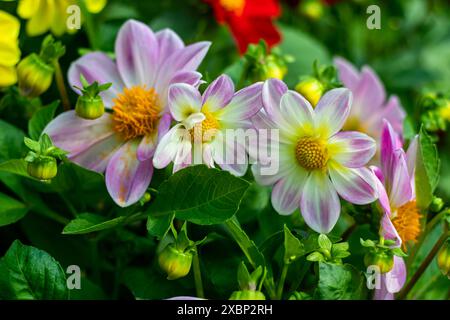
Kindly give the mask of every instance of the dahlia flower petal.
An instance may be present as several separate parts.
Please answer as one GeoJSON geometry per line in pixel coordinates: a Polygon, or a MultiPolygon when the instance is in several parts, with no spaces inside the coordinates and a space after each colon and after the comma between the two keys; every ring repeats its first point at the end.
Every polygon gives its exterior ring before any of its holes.
{"type": "Polygon", "coordinates": [[[377,192],[376,179],[372,172],[368,169],[363,167],[361,168],[348,168],[336,163],[331,163],[329,166],[329,172],[333,185],[340,196],[351,203],[361,205],[372,203],[376,200],[378,195],[377,192]]]}
{"type": "Polygon", "coordinates": [[[105,172],[105,170],[111,158],[116,151],[120,148],[123,143],[123,141],[117,134],[114,134],[96,142],[90,146],[86,149],[78,153],[74,157],[69,157],[71,161],[85,168],[101,173],[105,172]]]}
{"type": "Polygon", "coordinates": [[[213,112],[218,110],[226,106],[230,102],[233,97],[234,93],[234,85],[232,81],[229,76],[225,75],[221,75],[208,86],[203,95],[203,99],[202,104],[208,111],[213,112]]]}
{"type": "Polygon", "coordinates": [[[339,79],[343,82],[344,85],[352,91],[356,89],[360,79],[359,74],[359,73],[355,67],[350,63],[346,60],[340,57],[336,57],[334,60],[334,64],[335,64],[338,70],[339,75],[339,79]]]}
{"type": "Polygon", "coordinates": [[[383,211],[389,214],[389,217],[391,214],[391,208],[389,198],[383,184],[384,179],[382,176],[381,170],[379,168],[371,166],[373,167],[369,168],[371,169],[376,178],[375,180],[377,189],[378,199],[379,202],[383,211]]]}
{"type": "Polygon", "coordinates": [[[262,83],[256,83],[252,85],[242,89],[237,92],[233,97],[231,101],[226,107],[222,109],[219,116],[221,120],[230,121],[230,122],[244,120],[249,119],[257,113],[261,109],[262,105],[261,95],[262,83]]]}
{"type": "Polygon", "coordinates": [[[386,285],[386,274],[381,274],[380,279],[380,289],[375,289],[374,295],[373,298],[375,300],[394,300],[394,295],[387,290],[386,285]]]}
{"type": "Polygon", "coordinates": [[[412,180],[414,177],[414,175],[416,163],[418,148],[418,136],[416,135],[411,141],[407,151],[406,154],[406,158],[408,170],[408,173],[412,180]]]}
{"type": "Polygon", "coordinates": [[[405,263],[402,257],[394,256],[394,265],[392,270],[386,274],[386,286],[387,290],[391,293],[395,293],[400,291],[404,285],[405,284],[407,272],[405,263]]]}
{"type": "Polygon", "coordinates": [[[58,116],[47,125],[43,132],[48,134],[56,146],[70,153],[67,157],[71,158],[84,151],[96,143],[109,137],[114,134],[112,118],[110,114],[106,113],[98,119],[94,120],[86,120],[79,117],[75,114],[75,111],[67,111],[58,116]]]}
{"type": "Polygon", "coordinates": [[[183,83],[196,87],[201,84],[201,80],[202,76],[201,73],[194,71],[181,71],[177,73],[176,73],[174,77],[171,79],[170,84],[183,83]]]}
{"type": "Polygon", "coordinates": [[[191,114],[200,112],[201,108],[201,96],[197,89],[192,86],[183,83],[179,83],[170,86],[169,91],[169,108],[172,115],[175,120],[180,121],[186,120],[191,114]]]}
{"type": "Polygon", "coordinates": [[[349,168],[358,168],[364,166],[372,159],[376,152],[376,141],[365,134],[353,131],[347,131],[345,132],[340,132],[329,139],[328,149],[332,159],[349,168]]]}
{"type": "Polygon", "coordinates": [[[147,160],[142,162],[137,159],[136,154],[138,146],[138,141],[132,140],[123,145],[112,157],[107,167],[105,176],[106,180],[106,185],[109,193],[118,206],[125,207],[131,205],[140,200],[146,191],[150,183],[153,172],[152,160],[147,160]]]}
{"type": "Polygon", "coordinates": [[[185,168],[192,164],[192,145],[190,140],[185,139],[178,145],[178,149],[175,156],[173,169],[173,173],[185,168]]]}
{"type": "Polygon", "coordinates": [[[380,144],[381,144],[381,150],[380,163],[381,169],[385,178],[385,184],[389,192],[391,186],[393,173],[395,169],[393,165],[395,157],[395,151],[401,148],[399,141],[399,137],[393,129],[389,122],[383,119],[383,125],[380,144]]]}
{"type": "MultiPolygon", "coordinates": [[[[116,66],[112,59],[105,54],[100,52],[93,52],[85,55],[73,62],[70,67],[68,73],[68,80],[71,87],[75,86],[82,87],[80,80],[80,73],[84,76],[89,83],[96,81],[101,84],[108,83],[112,83],[112,86],[107,90],[100,93],[101,96],[106,107],[110,108],[114,105],[113,100],[123,89],[124,85],[116,66]]],[[[79,90],[73,89],[79,94],[80,94],[79,90]]]]}
{"type": "Polygon", "coordinates": [[[164,135],[169,131],[171,122],[171,118],[170,114],[166,113],[161,118],[158,125],[158,131],[155,133],[150,135],[144,136],[137,150],[137,156],[138,160],[143,161],[150,159],[154,155],[157,145],[158,141],[161,140],[164,135]]]}
{"type": "Polygon", "coordinates": [[[182,133],[183,129],[181,128],[181,124],[177,124],[164,135],[159,142],[154,155],[153,160],[153,164],[155,168],[159,169],[164,168],[169,165],[170,162],[174,161],[177,152],[179,148],[179,144],[181,143],[182,139],[182,133]]]}
{"type": "Polygon", "coordinates": [[[281,97],[288,91],[288,87],[283,81],[276,79],[270,79],[265,81],[262,89],[262,101],[264,109],[270,117],[278,118],[280,115],[279,109],[280,107],[281,97]]]}
{"type": "Polygon", "coordinates": [[[322,131],[327,138],[332,136],[338,132],[342,128],[350,113],[352,101],[352,94],[348,89],[342,88],[334,89],[327,92],[319,101],[315,109],[315,124],[318,129],[322,131]]]}
{"type": "Polygon", "coordinates": [[[402,245],[402,241],[396,229],[391,220],[390,213],[388,212],[384,212],[381,219],[381,234],[385,239],[394,240],[395,242],[396,243],[392,246],[395,247],[399,247],[402,245]]]}
{"type": "Polygon", "coordinates": [[[357,87],[353,92],[354,98],[353,102],[355,107],[355,111],[361,112],[364,110],[370,110],[373,112],[379,112],[386,98],[386,94],[383,85],[378,77],[374,71],[370,67],[364,66],[360,74],[360,80],[357,87]]]}
{"type": "Polygon", "coordinates": [[[152,30],[145,24],[134,20],[128,20],[120,29],[116,39],[115,48],[117,67],[122,78],[127,87],[142,85],[149,87],[153,87],[154,83],[154,78],[157,71],[159,45],[156,37],[152,30]]]}
{"type": "Polygon", "coordinates": [[[294,211],[299,209],[304,183],[306,181],[308,173],[302,170],[297,172],[295,175],[292,169],[291,174],[286,176],[282,178],[274,185],[271,196],[271,200],[273,208],[281,215],[291,215],[294,211]]]}
{"type": "Polygon", "coordinates": [[[300,208],[303,217],[308,226],[315,231],[321,233],[329,233],[335,225],[339,217],[341,208],[338,195],[331,181],[325,173],[318,171],[313,171],[309,176],[303,189],[300,208]]]}
{"type": "Polygon", "coordinates": [[[155,84],[155,90],[159,93],[163,103],[165,103],[164,99],[165,97],[164,93],[171,83],[175,83],[172,80],[176,74],[182,71],[195,71],[205,56],[209,48],[210,44],[209,42],[199,42],[185,47],[166,58],[159,66],[155,84]]]}
{"type": "Polygon", "coordinates": [[[168,57],[184,47],[184,43],[180,37],[174,32],[170,29],[164,29],[155,33],[155,36],[158,43],[159,53],[158,52],[159,61],[158,65],[167,57],[168,57]]]}
{"type": "MultiPolygon", "coordinates": [[[[401,105],[398,96],[391,96],[378,117],[378,119],[386,119],[392,126],[395,132],[399,133],[399,134],[403,132],[403,124],[406,117],[406,113],[401,105]]],[[[383,122],[379,121],[378,123],[374,123],[374,131],[378,131],[383,122]]]]}
{"type": "Polygon", "coordinates": [[[311,130],[314,126],[314,112],[312,107],[310,103],[302,96],[295,91],[289,90],[282,96],[280,104],[280,110],[287,122],[291,124],[293,128],[302,128],[302,131],[306,131],[311,130]]]}
{"type": "Polygon", "coordinates": [[[387,188],[389,196],[390,201],[393,206],[398,208],[411,200],[413,195],[413,192],[411,184],[411,179],[408,173],[408,169],[406,161],[406,156],[402,148],[395,152],[393,162],[393,170],[390,177],[386,177],[386,182],[391,188],[387,188]]]}
{"type": "Polygon", "coordinates": [[[202,147],[203,155],[202,154],[203,162],[203,163],[207,165],[210,168],[214,168],[214,163],[213,154],[212,145],[208,143],[204,143],[202,147]]]}
{"type": "Polygon", "coordinates": [[[216,163],[224,170],[228,171],[237,176],[242,176],[246,173],[248,166],[248,158],[245,146],[246,145],[234,139],[227,139],[224,134],[221,133],[216,135],[212,144],[213,150],[213,158],[216,163]]]}

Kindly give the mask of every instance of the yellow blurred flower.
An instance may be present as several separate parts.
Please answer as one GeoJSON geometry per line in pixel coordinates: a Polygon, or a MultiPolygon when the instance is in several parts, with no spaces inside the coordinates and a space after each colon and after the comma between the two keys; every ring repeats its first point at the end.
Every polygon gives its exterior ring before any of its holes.
{"type": "MultiPolygon", "coordinates": [[[[45,33],[50,30],[55,36],[60,36],[66,32],[72,32],[75,30],[68,30],[66,22],[68,17],[67,8],[71,5],[77,4],[77,0],[19,0],[19,3],[17,11],[20,17],[27,20],[26,31],[29,36],[37,36],[45,33]]],[[[84,2],[88,11],[95,14],[101,11],[105,7],[107,0],[79,0],[84,2]]]]}
{"type": "Polygon", "coordinates": [[[17,18],[4,11],[0,11],[0,65],[0,87],[4,87],[12,85],[17,82],[17,75],[15,66],[19,61],[21,53],[18,44],[18,37],[20,29],[20,23],[17,18]]]}

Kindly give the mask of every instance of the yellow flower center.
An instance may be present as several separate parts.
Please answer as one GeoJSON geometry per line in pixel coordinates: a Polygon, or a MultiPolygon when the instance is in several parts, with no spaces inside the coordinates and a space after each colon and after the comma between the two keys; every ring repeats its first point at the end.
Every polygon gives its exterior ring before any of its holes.
{"type": "Polygon", "coordinates": [[[342,130],[345,131],[356,131],[364,133],[367,133],[367,131],[364,125],[363,125],[358,117],[349,117],[344,125],[342,130]]]}
{"type": "Polygon", "coordinates": [[[325,168],[329,158],[328,150],[327,150],[325,142],[319,139],[310,137],[305,137],[300,139],[297,143],[295,151],[296,158],[299,164],[304,168],[311,171],[325,168]]]}
{"type": "Polygon", "coordinates": [[[114,99],[113,113],[114,127],[115,131],[123,135],[126,140],[133,139],[137,137],[141,137],[153,133],[157,128],[158,122],[160,118],[161,104],[157,93],[153,88],[147,89],[143,86],[135,86],[131,88],[125,88],[123,92],[114,99]]]}
{"type": "Polygon", "coordinates": [[[421,216],[417,207],[415,199],[400,207],[397,211],[396,216],[392,220],[393,224],[402,240],[402,246],[406,251],[406,244],[410,241],[416,243],[419,235],[421,231],[420,224],[420,220],[421,216]]]}
{"type": "Polygon", "coordinates": [[[214,136],[217,132],[220,127],[220,123],[218,121],[211,112],[207,111],[201,111],[205,116],[205,118],[202,122],[195,124],[194,128],[190,130],[191,138],[193,142],[208,142],[212,140],[214,136]]]}
{"type": "Polygon", "coordinates": [[[225,10],[233,12],[239,15],[242,14],[245,4],[245,0],[220,0],[220,4],[225,10]]]}

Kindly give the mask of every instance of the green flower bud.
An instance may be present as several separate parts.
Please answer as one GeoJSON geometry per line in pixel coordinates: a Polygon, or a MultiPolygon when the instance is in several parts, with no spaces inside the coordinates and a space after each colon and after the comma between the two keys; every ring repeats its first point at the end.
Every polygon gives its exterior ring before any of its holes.
{"type": "Polygon", "coordinates": [[[273,56],[271,55],[267,58],[267,62],[265,66],[265,73],[262,78],[264,78],[260,80],[265,80],[267,79],[274,78],[282,80],[286,74],[287,72],[287,68],[285,64],[280,61],[276,61],[278,60],[273,56]]]}
{"type": "Polygon", "coordinates": [[[158,257],[158,261],[161,268],[163,270],[168,274],[167,280],[173,280],[184,277],[189,273],[191,266],[193,258],[193,254],[190,252],[184,252],[177,250],[173,244],[169,244],[161,252],[158,257]]]}
{"type": "Polygon", "coordinates": [[[28,174],[33,177],[40,180],[50,180],[57,175],[57,163],[55,158],[44,156],[36,157],[32,162],[28,162],[27,169],[28,174]]]}
{"type": "Polygon", "coordinates": [[[450,239],[447,239],[447,240],[443,245],[439,251],[437,257],[437,263],[443,275],[449,278],[450,280],[450,239]]]}
{"type": "Polygon", "coordinates": [[[367,267],[375,265],[379,267],[381,273],[386,273],[392,270],[392,269],[394,265],[394,257],[392,253],[388,250],[371,250],[365,255],[364,260],[364,262],[366,266],[367,267]]]}
{"type": "Polygon", "coordinates": [[[296,84],[295,90],[306,98],[311,104],[314,108],[316,106],[322,96],[324,92],[324,87],[321,82],[314,78],[308,78],[296,84]]]}
{"type": "Polygon", "coordinates": [[[96,119],[100,117],[104,114],[105,110],[104,104],[102,98],[99,96],[94,97],[84,96],[79,96],[76,105],[75,110],[77,115],[82,118],[92,120],[96,119]]]}
{"type": "Polygon", "coordinates": [[[436,213],[441,211],[444,206],[444,202],[441,198],[435,197],[434,196],[432,203],[430,205],[430,209],[431,211],[436,213]]]}
{"type": "Polygon", "coordinates": [[[266,300],[265,296],[262,292],[258,291],[247,290],[243,290],[241,291],[234,291],[230,297],[229,300],[266,300]]]}
{"type": "Polygon", "coordinates": [[[320,0],[309,0],[305,1],[302,1],[301,5],[300,6],[300,12],[308,18],[312,20],[317,20],[321,18],[323,16],[324,8],[320,0]]]}
{"type": "Polygon", "coordinates": [[[38,55],[33,53],[26,57],[18,64],[17,69],[19,90],[21,95],[31,98],[34,98],[39,96],[48,90],[52,82],[53,75],[55,70],[51,65],[45,63],[43,59],[38,55]]]}

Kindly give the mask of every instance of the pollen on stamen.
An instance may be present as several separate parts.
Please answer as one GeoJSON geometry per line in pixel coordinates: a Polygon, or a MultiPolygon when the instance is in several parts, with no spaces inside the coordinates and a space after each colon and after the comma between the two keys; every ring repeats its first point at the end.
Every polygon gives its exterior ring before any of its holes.
{"type": "Polygon", "coordinates": [[[406,250],[406,244],[411,241],[414,243],[416,243],[421,231],[421,227],[420,222],[421,216],[417,207],[415,199],[400,207],[397,211],[395,218],[394,217],[392,221],[399,235],[402,240],[402,245],[404,250],[406,250]]]}
{"type": "Polygon", "coordinates": [[[139,137],[153,133],[157,129],[157,125],[160,118],[161,105],[157,92],[152,88],[148,89],[143,86],[135,86],[133,87],[124,89],[123,93],[119,94],[113,101],[114,103],[113,110],[114,130],[123,135],[126,140],[130,140],[139,137]]]}
{"type": "Polygon", "coordinates": [[[208,142],[212,140],[220,128],[220,124],[218,120],[214,116],[213,114],[207,111],[201,111],[205,115],[205,119],[202,122],[195,125],[194,128],[190,130],[191,138],[192,142],[208,142]]]}
{"type": "Polygon", "coordinates": [[[300,139],[297,143],[295,151],[295,155],[298,162],[302,167],[310,171],[314,170],[323,169],[326,165],[329,158],[327,149],[324,142],[323,142],[318,139],[310,137],[305,137],[300,139]]]}

